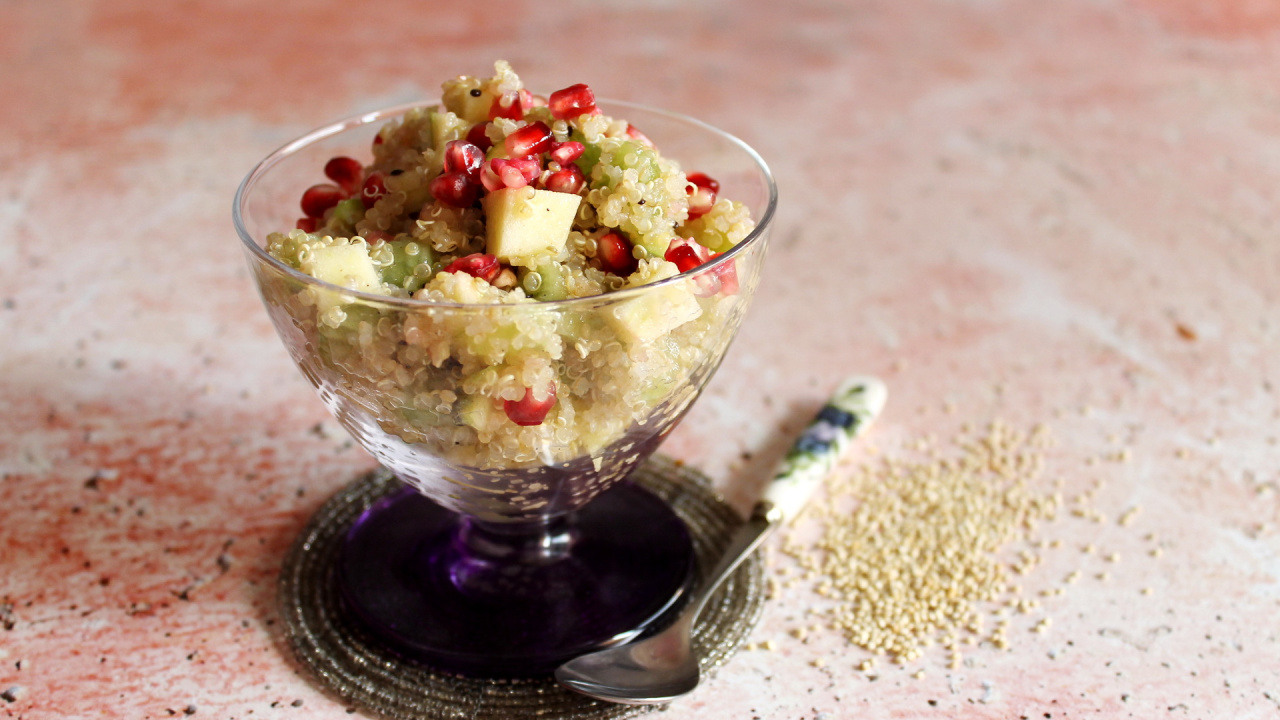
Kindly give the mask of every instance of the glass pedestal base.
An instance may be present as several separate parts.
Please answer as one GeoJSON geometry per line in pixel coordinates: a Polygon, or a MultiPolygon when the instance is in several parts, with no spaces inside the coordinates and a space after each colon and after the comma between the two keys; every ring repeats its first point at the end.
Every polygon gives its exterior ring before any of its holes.
{"type": "Polygon", "coordinates": [[[534,528],[480,523],[443,508],[408,487],[378,502],[358,519],[347,534],[338,566],[338,582],[346,606],[369,630],[403,655],[442,671],[477,677],[529,677],[546,674],[571,657],[628,640],[683,599],[694,574],[694,555],[687,527],[663,500],[630,482],[621,482],[557,524],[534,528]]]}

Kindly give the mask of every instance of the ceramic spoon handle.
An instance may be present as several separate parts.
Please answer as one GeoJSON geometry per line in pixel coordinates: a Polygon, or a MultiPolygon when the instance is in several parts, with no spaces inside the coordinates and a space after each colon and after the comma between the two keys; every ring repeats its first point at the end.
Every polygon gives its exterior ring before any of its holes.
{"type": "Polygon", "coordinates": [[[887,392],[883,382],[873,377],[853,377],[844,382],[794,444],[781,463],[763,498],[755,506],[748,521],[736,530],[715,568],[707,575],[706,582],[692,598],[689,607],[677,622],[692,624],[704,605],[723,581],[774,530],[797,515],[816,488],[832,470],[839,456],[857,435],[868,427],[884,406],[887,392]]]}
{"type": "Polygon", "coordinates": [[[868,376],[855,376],[844,381],[785,456],[764,495],[763,502],[771,504],[771,520],[778,525],[790,521],[801,511],[816,488],[833,469],[836,462],[852,441],[867,428],[883,409],[887,396],[887,389],[881,380],[868,376]]]}

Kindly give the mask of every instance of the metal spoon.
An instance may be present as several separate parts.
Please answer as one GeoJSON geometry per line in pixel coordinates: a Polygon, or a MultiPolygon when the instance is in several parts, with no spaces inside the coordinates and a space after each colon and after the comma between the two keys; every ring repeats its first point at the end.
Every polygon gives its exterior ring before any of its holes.
{"type": "Polygon", "coordinates": [[[853,439],[871,423],[883,408],[887,394],[884,382],[872,377],[853,377],[844,382],[785,456],[763,499],[756,504],[749,520],[734,533],[720,560],[676,620],[663,631],[642,640],[580,656],[561,665],[554,675],[563,686],[597,699],[624,704],[650,704],[666,702],[695,690],[700,678],[699,664],[691,643],[692,628],[704,605],[736,567],[775,529],[795,517],[853,439]]]}

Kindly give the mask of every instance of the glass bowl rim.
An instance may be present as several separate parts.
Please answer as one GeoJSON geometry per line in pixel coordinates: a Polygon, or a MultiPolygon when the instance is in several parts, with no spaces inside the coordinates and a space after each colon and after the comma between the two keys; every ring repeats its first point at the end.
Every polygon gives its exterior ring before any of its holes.
{"type": "Polygon", "coordinates": [[[364,304],[376,304],[409,308],[469,308],[522,307],[560,308],[613,302],[649,293],[652,289],[670,286],[691,277],[712,271],[729,262],[748,247],[761,243],[773,219],[777,203],[777,186],[768,165],[753,148],[737,137],[693,117],[632,102],[601,99],[598,104],[607,108],[634,109],[663,116],[698,127],[721,137],[739,148],[754,162],[768,189],[767,203],[750,234],[736,245],[713,260],[681,273],[649,284],[584,297],[508,304],[443,302],[370,293],[328,283],[291,267],[272,256],[246,230],[242,211],[247,195],[259,178],[286,157],[309,145],[355,127],[395,118],[413,109],[436,106],[441,102],[415,102],[384,108],[347,117],[316,128],[282,145],[259,162],[241,181],[234,196],[232,211],[234,225],[246,249],[259,260],[299,282],[357,298],[364,304]]]}

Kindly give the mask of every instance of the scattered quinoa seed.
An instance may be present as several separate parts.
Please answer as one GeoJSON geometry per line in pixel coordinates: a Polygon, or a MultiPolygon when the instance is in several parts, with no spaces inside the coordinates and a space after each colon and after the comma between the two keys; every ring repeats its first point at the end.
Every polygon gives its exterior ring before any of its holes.
{"type": "MultiPolygon", "coordinates": [[[[965,433],[955,439],[949,454],[933,439],[906,445],[923,460],[886,458],[838,473],[828,482],[829,502],[810,504],[808,514],[822,526],[815,548],[787,539],[781,550],[793,559],[802,577],[815,577],[813,590],[833,602],[830,627],[841,632],[849,642],[904,664],[920,657],[924,648],[950,636],[948,647],[972,643],[983,634],[980,603],[1003,602],[1022,613],[1030,613],[1040,602],[1021,598],[1022,588],[1009,582],[1010,575],[1028,573],[1042,562],[1042,557],[1028,549],[1006,560],[1005,547],[1014,542],[1030,545],[1039,521],[1053,518],[1062,505],[1060,495],[1033,493],[1029,486],[1043,471],[1043,450],[1051,443],[1043,426],[1028,434],[995,421],[976,437],[965,433]]],[[[1000,649],[1009,644],[1001,630],[989,638],[1000,649]]]]}

